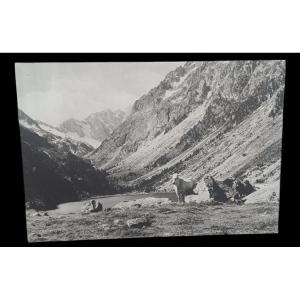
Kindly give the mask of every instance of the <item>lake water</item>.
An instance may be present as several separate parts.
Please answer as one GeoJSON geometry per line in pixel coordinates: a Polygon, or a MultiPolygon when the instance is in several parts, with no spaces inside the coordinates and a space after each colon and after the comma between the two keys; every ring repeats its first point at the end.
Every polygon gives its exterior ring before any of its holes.
{"type": "MultiPolygon", "coordinates": [[[[93,197],[92,199],[98,200],[102,203],[103,207],[103,209],[108,208],[110,208],[120,202],[125,201],[151,197],[160,198],[167,198],[173,201],[175,201],[177,198],[175,193],[149,193],[147,194],[129,194],[109,195],[105,196],[93,197]]],[[[59,204],[57,209],[48,211],[51,214],[60,214],[58,215],[69,214],[80,213],[83,203],[88,201],[90,200],[84,200],[86,201],[71,202],[59,204]]]]}

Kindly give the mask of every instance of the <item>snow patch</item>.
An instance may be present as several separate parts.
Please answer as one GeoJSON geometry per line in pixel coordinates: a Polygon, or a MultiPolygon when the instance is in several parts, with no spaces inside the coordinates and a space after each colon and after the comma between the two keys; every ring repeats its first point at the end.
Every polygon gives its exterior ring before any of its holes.
{"type": "Polygon", "coordinates": [[[70,132],[65,135],[65,136],[80,142],[88,144],[94,147],[95,148],[99,147],[101,143],[102,142],[95,139],[91,138],[90,138],[86,136],[84,137],[80,137],[77,133],[73,132],[70,132]]]}
{"type": "Polygon", "coordinates": [[[101,142],[92,138],[86,137],[80,137],[77,133],[73,132],[71,132],[65,133],[55,128],[44,123],[39,123],[39,126],[44,130],[58,137],[65,139],[69,139],[74,142],[79,142],[87,144],[93,146],[94,148],[98,147],[101,143],[101,142]]]}
{"type": "Polygon", "coordinates": [[[52,127],[47,125],[44,123],[39,123],[39,126],[44,130],[57,136],[62,137],[66,137],[66,135],[62,132],[52,127]]]}
{"type": "Polygon", "coordinates": [[[186,79],[194,70],[195,69],[192,69],[188,72],[183,76],[182,76],[178,82],[174,81],[172,84],[172,89],[166,91],[164,97],[166,99],[170,97],[178,91],[180,86],[181,86],[181,85],[186,79]]]}

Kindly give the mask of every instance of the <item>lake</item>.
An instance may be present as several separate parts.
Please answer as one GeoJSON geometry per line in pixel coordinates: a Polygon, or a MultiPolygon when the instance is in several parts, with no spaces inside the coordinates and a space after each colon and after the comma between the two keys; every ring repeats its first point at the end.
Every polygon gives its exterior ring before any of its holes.
{"type": "MultiPolygon", "coordinates": [[[[173,201],[177,200],[176,193],[149,193],[147,194],[127,194],[109,195],[90,198],[93,199],[98,200],[103,204],[103,209],[110,208],[120,202],[125,201],[151,197],[158,198],[167,198],[173,201]]],[[[70,202],[59,204],[57,209],[51,210],[47,212],[53,215],[60,215],[69,214],[80,213],[82,205],[91,199],[86,200],[74,202],[70,202]]]]}

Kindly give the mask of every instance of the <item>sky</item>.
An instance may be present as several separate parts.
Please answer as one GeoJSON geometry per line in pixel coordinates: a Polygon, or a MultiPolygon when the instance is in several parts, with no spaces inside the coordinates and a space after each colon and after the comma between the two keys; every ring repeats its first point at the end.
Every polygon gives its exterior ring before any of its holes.
{"type": "Polygon", "coordinates": [[[43,121],[52,125],[57,126],[63,121],[69,118],[75,118],[81,120],[85,118],[92,113],[107,109],[115,110],[119,109],[126,110],[138,99],[162,81],[167,73],[173,70],[184,62],[122,62],[120,63],[15,63],[18,105],[26,114],[34,119],[43,121]]]}

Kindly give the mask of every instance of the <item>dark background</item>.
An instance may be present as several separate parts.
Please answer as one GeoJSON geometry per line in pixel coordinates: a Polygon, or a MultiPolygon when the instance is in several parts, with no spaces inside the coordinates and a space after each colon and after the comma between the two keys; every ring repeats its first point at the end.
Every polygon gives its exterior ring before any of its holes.
{"type": "Polygon", "coordinates": [[[0,129],[1,151],[1,192],[0,197],[1,227],[0,245],[5,246],[146,246],[300,246],[299,221],[300,182],[298,164],[300,153],[298,146],[300,117],[297,105],[300,100],[300,55],[293,53],[215,53],[174,53],[170,54],[162,53],[143,54],[75,53],[1,53],[0,58],[0,96],[1,102],[0,107],[1,125],[0,129]],[[68,62],[143,61],[232,60],[265,60],[267,59],[278,59],[286,60],[286,80],[284,105],[282,163],[280,201],[279,234],[236,235],[214,236],[149,238],[106,240],[59,242],[27,243],[24,191],[20,146],[14,66],[14,62],[68,62]]]}

